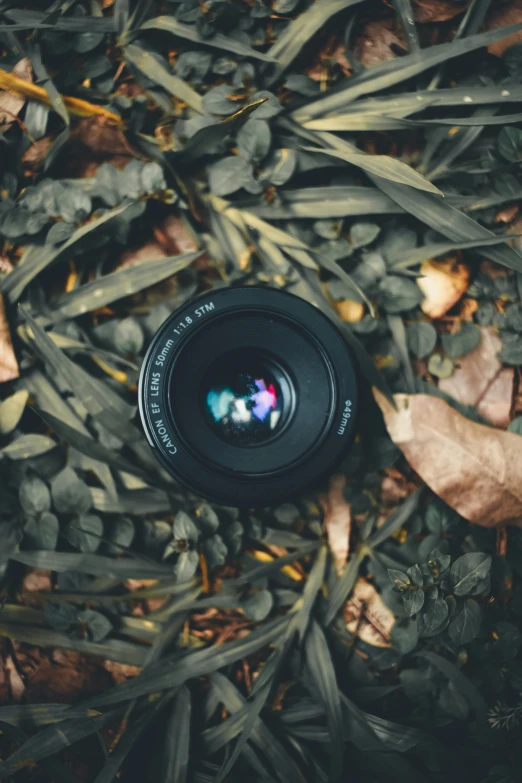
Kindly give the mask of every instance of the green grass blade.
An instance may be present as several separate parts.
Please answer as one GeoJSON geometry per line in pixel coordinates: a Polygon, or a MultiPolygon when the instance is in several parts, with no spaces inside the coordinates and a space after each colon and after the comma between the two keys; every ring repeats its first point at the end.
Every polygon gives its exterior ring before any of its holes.
{"type": "Polygon", "coordinates": [[[328,598],[327,608],[325,618],[325,625],[329,625],[335,617],[342,606],[349,596],[357,580],[360,566],[364,559],[365,553],[359,550],[352,554],[341,576],[337,578],[328,598]]]}
{"type": "Polygon", "coordinates": [[[69,705],[60,703],[46,703],[44,704],[22,704],[0,707],[0,720],[15,726],[19,726],[23,728],[32,728],[59,722],[65,719],[88,717],[94,717],[99,714],[96,710],[91,710],[81,707],[70,707],[69,705]]]}
{"type": "Polygon", "coordinates": [[[249,213],[267,220],[292,219],[325,219],[349,216],[379,214],[398,214],[404,211],[393,200],[376,188],[357,186],[333,186],[303,188],[298,190],[281,190],[278,203],[273,205],[259,202],[248,207],[249,213]]]}
{"type": "Polygon", "coordinates": [[[162,659],[160,663],[152,665],[136,677],[88,700],[84,705],[93,707],[118,703],[134,699],[140,696],[179,686],[190,679],[210,674],[251,654],[278,638],[288,623],[288,617],[282,617],[265,623],[245,637],[231,642],[226,642],[218,647],[212,646],[187,653],[174,661],[168,657],[162,659]]]}
{"type": "Polygon", "coordinates": [[[305,637],[304,652],[307,666],[325,710],[330,738],[330,778],[332,782],[340,780],[343,770],[344,748],[344,729],[339,692],[336,677],[327,642],[324,634],[317,621],[313,620],[305,637]]]}
{"type": "Polygon", "coordinates": [[[37,353],[49,366],[53,371],[84,405],[91,415],[99,420],[111,432],[127,442],[135,442],[144,439],[141,433],[130,421],[130,412],[126,403],[114,393],[106,383],[98,381],[73,362],[59,349],[25,308],[20,308],[24,318],[31,332],[32,345],[37,353]]]}
{"type": "Polygon", "coordinates": [[[474,684],[452,663],[445,658],[433,652],[423,650],[413,653],[417,657],[424,658],[444,675],[464,697],[469,704],[477,713],[479,717],[484,717],[486,709],[484,699],[474,684]]]}
{"type": "Polygon", "coordinates": [[[165,730],[166,748],[164,768],[162,772],[162,783],[186,783],[189,760],[191,728],[191,715],[192,703],[190,690],[184,685],[178,690],[171,707],[165,730]]]}
{"type": "Polygon", "coordinates": [[[102,227],[109,221],[122,213],[132,205],[127,204],[108,211],[99,218],[93,220],[76,230],[66,242],[59,246],[27,246],[27,250],[21,262],[5,277],[0,286],[1,291],[8,294],[11,302],[16,302],[25,288],[32,280],[52,263],[58,260],[80,240],[92,232],[102,227]]]}
{"type": "Polygon", "coordinates": [[[375,548],[381,544],[403,526],[417,509],[422,492],[422,488],[413,492],[388,518],[372,535],[368,541],[368,547],[375,548]]]}
{"type": "Polygon", "coordinates": [[[394,5],[400,20],[410,52],[414,52],[420,50],[420,45],[414,18],[412,6],[410,0],[393,0],[394,5]]]}
{"type": "Polygon", "coordinates": [[[121,578],[154,579],[165,579],[172,578],[172,570],[170,566],[159,563],[155,564],[138,558],[111,558],[90,553],[76,553],[39,550],[35,551],[19,552],[12,555],[11,559],[34,568],[41,568],[62,573],[77,571],[92,575],[106,576],[110,575],[121,578]]]}
{"type": "Polygon", "coordinates": [[[114,272],[84,285],[70,292],[63,294],[52,302],[51,319],[55,322],[60,320],[74,318],[89,311],[106,306],[117,300],[134,294],[174,275],[189,265],[201,255],[203,251],[200,251],[151,260],[145,259],[137,266],[114,272]]]}
{"type": "Polygon", "coordinates": [[[210,38],[204,38],[198,32],[196,26],[192,25],[188,25],[178,22],[174,17],[168,16],[160,16],[149,20],[142,25],[140,30],[162,30],[170,33],[176,36],[200,45],[219,49],[239,56],[252,58],[273,64],[274,60],[272,56],[261,53],[235,40],[220,33],[216,33],[210,38]]]}
{"type": "Polygon", "coordinates": [[[318,0],[305,11],[295,18],[278,38],[269,51],[269,55],[277,64],[274,72],[267,81],[267,85],[270,85],[278,79],[294,60],[311,37],[333,16],[351,6],[356,5],[363,0],[318,0]]]}
{"type": "Polygon", "coordinates": [[[383,155],[369,155],[360,151],[352,153],[347,150],[320,149],[311,147],[305,147],[306,151],[320,152],[345,161],[362,169],[367,172],[413,188],[442,195],[440,190],[412,167],[395,158],[383,155]]]}
{"type": "Polygon", "coordinates": [[[349,86],[310,103],[295,111],[292,116],[300,123],[336,110],[354,101],[360,96],[383,90],[419,74],[436,65],[488,45],[522,29],[522,23],[478,34],[462,40],[438,45],[368,68],[360,75],[350,80],[349,86]]]}
{"type": "Polygon", "coordinates": [[[387,323],[391,333],[394,342],[398,350],[407,385],[406,390],[410,393],[415,393],[415,381],[413,371],[410,360],[406,339],[406,332],[403,320],[400,315],[392,314],[388,313],[386,317],[387,323]]]}
{"type": "Polygon", "coordinates": [[[46,729],[30,738],[5,761],[0,764],[0,779],[6,778],[22,768],[45,759],[78,741],[100,730],[108,720],[109,715],[103,715],[93,718],[80,718],[61,722],[46,729]]]}
{"type": "MultiPolygon", "coordinates": [[[[208,752],[212,753],[232,740],[243,728],[247,718],[250,704],[241,695],[228,678],[221,674],[215,672],[210,679],[212,687],[216,692],[217,697],[233,717],[202,734],[208,752]]],[[[305,783],[306,779],[299,768],[284,747],[267,727],[260,718],[256,718],[250,736],[251,742],[259,749],[282,782],[305,783]]]]}
{"type": "Polygon", "coordinates": [[[163,88],[171,95],[182,101],[201,114],[203,113],[202,102],[202,97],[188,84],[183,80],[177,76],[168,72],[159,61],[149,52],[134,44],[129,44],[124,47],[123,52],[125,60],[135,67],[148,78],[163,88]]]}

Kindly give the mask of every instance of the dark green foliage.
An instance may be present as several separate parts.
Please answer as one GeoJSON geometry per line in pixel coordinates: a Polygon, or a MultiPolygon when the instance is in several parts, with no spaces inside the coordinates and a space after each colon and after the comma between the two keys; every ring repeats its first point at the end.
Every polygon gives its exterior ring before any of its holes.
{"type": "MultiPolygon", "coordinates": [[[[501,363],[522,366],[522,261],[519,238],[500,230],[496,212],[521,200],[520,43],[495,60],[482,48],[521,28],[482,29],[491,0],[472,0],[429,41],[410,0],[384,4],[345,0],[212,3],[115,0],[114,4],[72,3],[2,9],[2,69],[9,72],[26,53],[51,105],[27,101],[17,122],[3,119],[0,222],[3,245],[0,278],[22,374],[0,405],[0,550],[3,584],[0,635],[23,643],[71,650],[141,667],[142,673],[75,706],[22,704],[0,708],[3,779],[35,761],[52,780],[71,782],[71,773],[56,755],[107,725],[123,726],[122,736],[93,771],[93,783],[142,779],[179,783],[217,781],[457,781],[506,782],[520,779],[522,762],[514,731],[521,720],[522,536],[510,529],[507,555],[498,555],[494,531],[471,526],[423,487],[401,458],[374,409],[343,466],[352,525],[348,563],[338,575],[325,545],[323,516],[315,490],[276,508],[242,512],[213,505],[181,490],[157,465],[137,423],[136,391],[139,367],[150,338],[169,313],[199,289],[231,283],[282,285],[313,301],[338,322],[368,383],[384,392],[439,393],[433,380],[451,376],[460,359],[477,347],[482,327],[493,327],[502,339],[501,363]],[[470,321],[456,307],[443,323],[427,321],[417,280],[423,260],[448,256],[463,258],[472,271],[467,296],[478,301],[470,321]],[[396,618],[385,647],[372,646],[347,629],[343,609],[361,575],[374,586],[396,618]],[[408,52],[369,68],[360,65],[351,49],[367,20],[389,12],[396,30],[402,28],[408,52]],[[84,150],[77,119],[60,96],[71,95],[123,118],[120,125],[93,121],[84,150]],[[16,603],[24,567],[52,570],[53,589],[31,607],[16,603]],[[396,465],[417,488],[401,501],[382,499],[379,487],[396,465]],[[345,47],[352,74],[348,78],[323,46],[332,36],[345,47]],[[343,324],[334,307],[345,300],[364,306],[363,318],[343,324]],[[21,160],[38,140],[50,140],[35,173],[21,160]],[[160,607],[143,617],[132,609],[150,600],[160,607]],[[482,259],[502,265],[504,274],[490,275],[482,259]],[[419,379],[412,368],[426,361],[427,374],[419,379]],[[130,591],[127,580],[155,580],[130,591]]],[[[520,415],[508,429],[522,435],[520,415]]]]}

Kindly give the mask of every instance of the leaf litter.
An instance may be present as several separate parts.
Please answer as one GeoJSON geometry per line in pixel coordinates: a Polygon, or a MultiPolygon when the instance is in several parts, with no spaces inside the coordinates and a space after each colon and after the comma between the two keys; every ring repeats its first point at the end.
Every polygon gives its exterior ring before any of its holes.
{"type": "Polygon", "coordinates": [[[522,339],[521,260],[517,223],[522,135],[513,105],[520,100],[521,57],[519,4],[433,0],[238,3],[233,6],[118,2],[64,4],[51,10],[5,9],[0,70],[0,112],[5,165],[0,176],[0,384],[0,530],[3,560],[0,629],[5,673],[1,774],[33,779],[35,759],[50,779],[92,781],[162,779],[342,780],[356,765],[361,780],[436,780],[441,774],[487,781],[516,779],[520,750],[510,742],[520,700],[520,447],[522,339]],[[336,320],[360,361],[369,410],[349,454],[327,486],[275,508],[240,512],[187,496],[158,468],[136,423],[136,383],[144,349],[163,320],[192,294],[212,287],[240,283],[283,286],[312,299],[336,320]],[[367,384],[380,388],[373,408],[367,384]]]}

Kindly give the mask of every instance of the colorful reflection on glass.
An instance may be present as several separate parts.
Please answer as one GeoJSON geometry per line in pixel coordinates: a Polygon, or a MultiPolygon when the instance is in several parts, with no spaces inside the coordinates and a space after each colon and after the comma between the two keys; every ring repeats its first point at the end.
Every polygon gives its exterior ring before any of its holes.
{"type": "Polygon", "coordinates": [[[274,433],[280,420],[282,412],[282,395],[276,380],[266,371],[262,377],[240,372],[232,374],[227,384],[215,384],[207,391],[205,399],[207,410],[214,423],[214,427],[225,439],[242,445],[264,441],[274,433]]]}

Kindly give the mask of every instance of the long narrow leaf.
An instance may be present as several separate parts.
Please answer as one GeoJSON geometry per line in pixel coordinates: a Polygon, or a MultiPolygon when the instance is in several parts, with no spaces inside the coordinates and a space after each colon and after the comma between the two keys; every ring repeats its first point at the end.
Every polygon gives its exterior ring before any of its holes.
{"type": "Polygon", "coordinates": [[[108,222],[122,213],[132,205],[126,204],[107,211],[103,216],[91,221],[75,231],[67,241],[58,246],[48,246],[42,247],[29,245],[21,263],[16,266],[14,270],[5,277],[0,286],[1,291],[8,294],[11,302],[16,302],[27,285],[41,272],[52,263],[59,259],[79,241],[89,234],[104,226],[108,222]]]}
{"type": "Polygon", "coordinates": [[[58,752],[64,748],[100,730],[105,724],[110,716],[106,714],[93,718],[79,718],[59,723],[48,728],[30,738],[5,761],[0,764],[0,779],[7,777],[22,768],[46,758],[58,752]]]}
{"type": "Polygon", "coordinates": [[[368,172],[401,184],[407,185],[413,188],[434,193],[441,194],[440,190],[414,169],[398,159],[383,155],[371,155],[361,152],[352,153],[344,150],[320,149],[305,147],[307,151],[321,152],[345,161],[368,172]]]}
{"type": "Polygon", "coordinates": [[[11,559],[34,568],[41,568],[62,573],[77,571],[93,575],[120,577],[124,578],[153,579],[172,578],[172,567],[162,564],[150,563],[139,558],[111,558],[90,553],[69,553],[40,550],[36,551],[19,552],[11,555],[11,559]]]}
{"type": "Polygon", "coordinates": [[[410,0],[393,0],[396,9],[401,23],[410,52],[414,52],[420,50],[420,44],[414,19],[413,10],[410,0]]]}
{"type": "Polygon", "coordinates": [[[117,703],[134,699],[140,696],[179,686],[189,679],[209,674],[253,653],[276,639],[288,623],[288,617],[282,617],[268,622],[245,637],[231,642],[227,642],[218,647],[214,646],[192,651],[173,661],[169,658],[162,659],[160,663],[152,665],[136,677],[88,700],[84,705],[93,707],[117,703]]]}
{"type": "Polygon", "coordinates": [[[119,299],[136,293],[178,273],[201,255],[201,251],[151,260],[145,260],[137,266],[114,272],[84,285],[70,292],[64,294],[52,302],[51,319],[55,321],[72,318],[98,308],[103,307],[119,299]]]}
{"type": "Polygon", "coordinates": [[[202,98],[192,87],[179,77],[171,73],[150,53],[135,44],[129,44],[123,48],[124,57],[126,61],[133,65],[148,78],[165,89],[170,94],[186,104],[201,114],[203,113],[202,102],[202,98]]]}
{"type": "Polygon", "coordinates": [[[330,781],[340,780],[343,769],[344,745],[344,730],[339,692],[336,677],[327,642],[322,630],[316,621],[313,619],[305,639],[304,649],[307,665],[326,713],[330,738],[330,781]]]}
{"type": "Polygon", "coordinates": [[[488,45],[522,29],[522,23],[495,29],[460,40],[431,47],[372,67],[350,80],[349,86],[310,103],[294,112],[292,117],[300,123],[336,110],[352,102],[361,95],[367,95],[390,87],[441,63],[488,45]]]}
{"type": "Polygon", "coordinates": [[[273,45],[269,51],[269,56],[278,63],[274,72],[267,81],[268,86],[277,80],[284,71],[293,61],[307,42],[332,16],[349,7],[362,2],[362,0],[318,0],[289,24],[273,45]]]}
{"type": "Polygon", "coordinates": [[[220,33],[216,33],[210,38],[203,37],[199,34],[195,25],[188,25],[178,22],[173,16],[160,16],[149,20],[141,26],[140,30],[162,30],[170,33],[176,36],[200,45],[205,45],[244,57],[248,57],[270,63],[274,63],[274,58],[257,51],[235,40],[220,33]]]}
{"type": "Polygon", "coordinates": [[[111,432],[127,442],[142,440],[141,432],[129,421],[125,403],[114,395],[113,391],[99,382],[72,362],[54,343],[25,308],[22,313],[30,329],[34,347],[42,359],[51,367],[53,371],[84,405],[91,415],[96,418],[111,432]]]}

